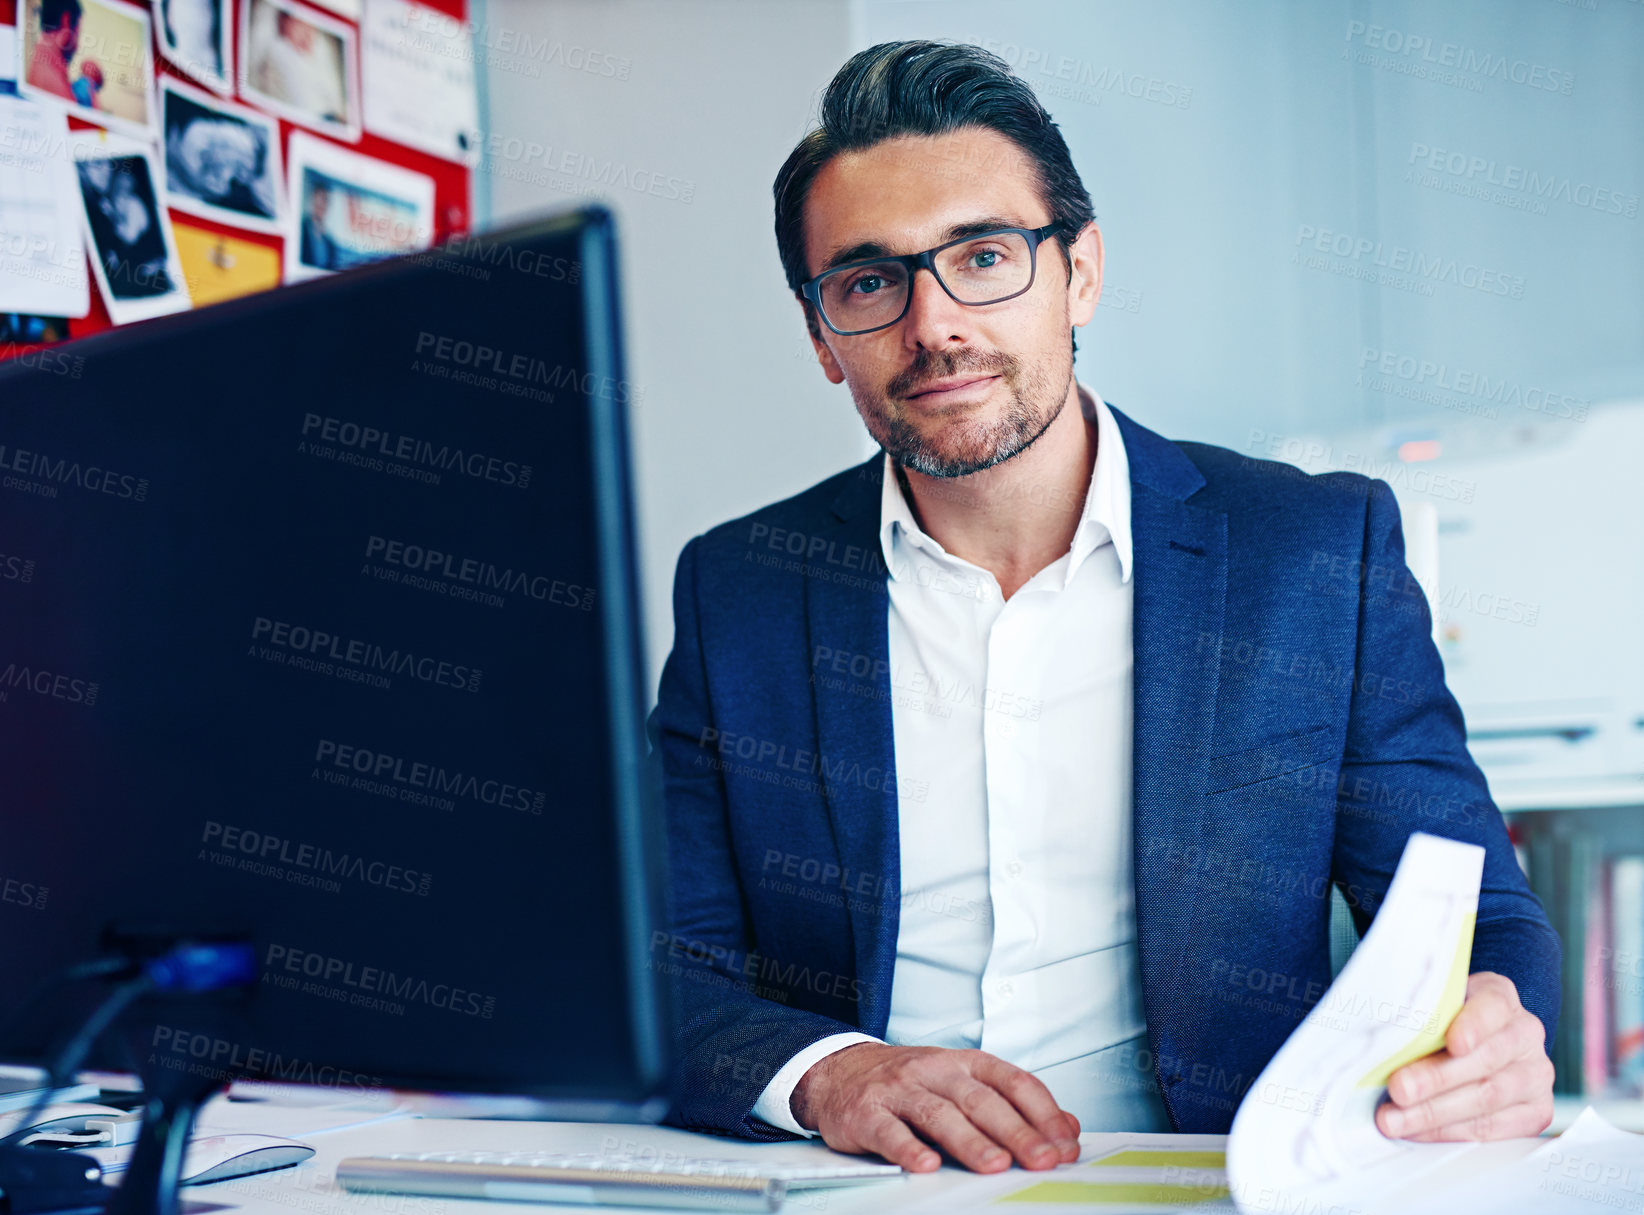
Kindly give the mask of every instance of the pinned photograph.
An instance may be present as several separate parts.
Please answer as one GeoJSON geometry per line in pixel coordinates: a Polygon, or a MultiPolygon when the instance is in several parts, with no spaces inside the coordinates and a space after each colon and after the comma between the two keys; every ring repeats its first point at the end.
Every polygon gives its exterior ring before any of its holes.
{"type": "Polygon", "coordinates": [[[252,110],[226,101],[166,77],[161,91],[166,205],[232,225],[277,234],[283,230],[281,198],[284,186],[277,121],[252,110]]]}
{"type": "Polygon", "coordinates": [[[333,145],[300,132],[292,132],[289,150],[290,191],[287,215],[285,281],[299,281],[431,247],[433,240],[434,184],[431,178],[333,145]]]}
{"type": "Polygon", "coordinates": [[[84,211],[85,228],[93,271],[113,322],[121,324],[188,309],[191,303],[166,211],[160,201],[159,174],[152,149],[144,143],[91,132],[75,132],[70,139],[84,211]]]}
{"type": "Polygon", "coordinates": [[[242,9],[239,60],[240,93],[266,110],[295,123],[349,142],[358,142],[361,135],[361,110],[356,29],[346,23],[290,0],[247,0],[242,9]]]}
{"type": "Polygon", "coordinates": [[[194,80],[223,96],[233,96],[231,63],[231,23],[229,0],[156,0],[155,15],[161,53],[167,60],[194,80]]]}
{"type": "Polygon", "coordinates": [[[155,69],[150,47],[150,19],[147,10],[121,0],[23,0],[19,45],[19,91],[25,96],[58,104],[73,116],[140,138],[152,138],[157,132],[155,97],[155,69]]]}

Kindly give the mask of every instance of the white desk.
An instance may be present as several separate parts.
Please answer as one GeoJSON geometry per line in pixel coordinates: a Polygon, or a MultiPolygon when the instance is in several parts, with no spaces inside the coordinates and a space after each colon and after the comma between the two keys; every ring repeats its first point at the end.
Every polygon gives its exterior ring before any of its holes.
{"type": "MultiPolygon", "coordinates": [[[[473,1201],[404,1195],[352,1193],[334,1184],[336,1164],[346,1156],[429,1151],[536,1151],[570,1153],[617,1151],[802,1164],[824,1158],[859,1160],[837,1155],[818,1141],[759,1144],[663,1128],[591,1123],[556,1123],[409,1118],[297,1137],[317,1148],[317,1154],[302,1166],[183,1190],[188,1215],[232,1211],[255,1215],[290,1215],[295,1210],[317,1215],[490,1215],[643,1209],[473,1201]]],[[[1091,1207],[1064,1204],[996,1202],[1001,1193],[1041,1179],[1103,1181],[1103,1171],[1083,1166],[1127,1143],[1145,1144],[1166,1140],[1184,1146],[1220,1149],[1222,1137],[1083,1134],[1081,1162],[1046,1172],[1017,1171],[985,1177],[948,1165],[937,1172],[863,1186],[794,1192],[781,1209],[799,1215],[893,1212],[990,1212],[994,1215],[1059,1215],[1091,1207]]],[[[1229,1204],[1200,1202],[1190,1208],[1200,1215],[1231,1210],[1229,1204]]],[[[1160,1206],[1135,1208],[1102,1204],[1107,1215],[1139,1210],[1158,1214],[1160,1206]]]]}

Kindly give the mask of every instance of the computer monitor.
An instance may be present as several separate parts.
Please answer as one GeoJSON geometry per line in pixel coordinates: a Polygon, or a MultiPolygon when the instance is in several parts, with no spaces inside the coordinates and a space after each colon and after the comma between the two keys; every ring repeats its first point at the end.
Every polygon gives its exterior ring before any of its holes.
{"type": "Polygon", "coordinates": [[[328,278],[69,343],[0,373],[0,991],[0,1062],[38,1063],[107,990],[93,980],[57,987],[16,1019],[4,1005],[67,967],[136,940],[239,939],[253,943],[261,973],[240,992],[134,1007],[92,1060],[102,1066],[331,1084],[530,1094],[572,1117],[658,1117],[669,1043],[665,980],[646,962],[663,872],[654,777],[648,772],[614,220],[590,207],[328,278]]]}

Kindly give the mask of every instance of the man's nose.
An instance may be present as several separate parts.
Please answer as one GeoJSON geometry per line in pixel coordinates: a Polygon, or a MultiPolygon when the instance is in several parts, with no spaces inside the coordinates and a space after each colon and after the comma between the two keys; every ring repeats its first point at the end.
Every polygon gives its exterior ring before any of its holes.
{"type": "Polygon", "coordinates": [[[918,267],[908,285],[911,295],[907,315],[904,319],[909,343],[931,348],[946,345],[955,340],[963,341],[970,322],[969,309],[955,301],[937,280],[934,273],[926,267],[918,267]]]}

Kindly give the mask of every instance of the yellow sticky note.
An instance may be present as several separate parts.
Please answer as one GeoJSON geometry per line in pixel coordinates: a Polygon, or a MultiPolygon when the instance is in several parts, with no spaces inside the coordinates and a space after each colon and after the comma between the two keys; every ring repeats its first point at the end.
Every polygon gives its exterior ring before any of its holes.
{"type": "Polygon", "coordinates": [[[181,222],[173,223],[179,258],[194,306],[202,306],[279,286],[281,277],[280,256],[277,250],[260,243],[221,234],[181,222]]]}
{"type": "Polygon", "coordinates": [[[1230,1193],[1226,1187],[1214,1186],[1199,1187],[1146,1182],[1128,1183],[1100,1183],[1077,1181],[1044,1181],[1002,1198],[1001,1202],[1039,1203],[1074,1205],[1119,1205],[1152,1204],[1177,1207],[1224,1198],[1230,1193]]]}
{"type": "Polygon", "coordinates": [[[1092,1167],[1101,1166],[1139,1167],[1149,1168],[1174,1167],[1200,1169],[1225,1169],[1225,1152],[1216,1150],[1124,1149],[1112,1155],[1091,1162],[1092,1167]]]}
{"type": "Polygon", "coordinates": [[[1409,1063],[1435,1052],[1443,1046],[1445,1033],[1463,1005],[1475,923],[1476,913],[1468,913],[1465,918],[1438,1006],[1419,1031],[1404,1047],[1372,1068],[1357,1084],[1357,1088],[1379,1088],[1385,1086],[1391,1074],[1409,1063]]]}

